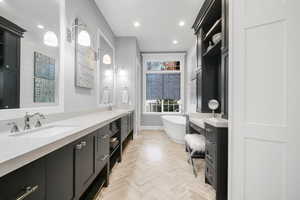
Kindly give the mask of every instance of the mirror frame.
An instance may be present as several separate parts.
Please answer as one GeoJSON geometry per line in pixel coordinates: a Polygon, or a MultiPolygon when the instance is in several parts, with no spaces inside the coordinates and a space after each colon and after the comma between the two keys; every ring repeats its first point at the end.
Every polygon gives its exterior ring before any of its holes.
{"type": "Polygon", "coordinates": [[[64,112],[64,74],[65,58],[64,54],[65,50],[65,46],[66,38],[65,39],[66,31],[66,24],[65,26],[66,21],[65,0],[60,0],[59,3],[59,9],[60,15],[59,19],[60,27],[60,41],[59,48],[60,52],[59,53],[60,57],[59,78],[59,88],[58,93],[59,91],[58,105],[54,106],[40,107],[25,108],[11,109],[6,109],[0,110],[0,121],[5,120],[9,120],[24,117],[27,111],[28,112],[40,112],[46,115],[51,114],[64,112]]]}
{"type": "Polygon", "coordinates": [[[97,62],[97,71],[96,69],[97,77],[96,75],[97,81],[97,102],[98,108],[108,108],[109,106],[110,105],[102,104],[100,103],[101,99],[100,87],[101,81],[100,72],[102,58],[101,60],[100,55],[99,49],[100,51],[101,42],[100,37],[102,37],[109,45],[113,50],[113,64],[114,62],[113,69],[113,93],[112,102],[112,106],[115,106],[116,104],[116,86],[117,82],[116,77],[116,65],[115,60],[116,62],[115,56],[116,58],[115,54],[116,52],[115,47],[109,40],[101,30],[102,29],[98,28],[97,35],[97,49],[99,56],[99,58],[97,62]]]}

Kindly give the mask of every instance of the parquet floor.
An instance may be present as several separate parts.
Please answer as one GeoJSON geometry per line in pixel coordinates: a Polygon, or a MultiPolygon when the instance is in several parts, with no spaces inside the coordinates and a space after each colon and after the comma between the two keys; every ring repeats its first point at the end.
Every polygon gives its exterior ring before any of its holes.
{"type": "Polygon", "coordinates": [[[211,186],[205,184],[204,177],[205,161],[197,159],[196,164],[198,175],[197,179],[194,177],[191,167],[187,162],[187,156],[183,145],[177,144],[168,139],[164,132],[158,131],[143,131],[135,140],[130,142],[125,150],[122,163],[117,164],[113,169],[110,180],[110,185],[102,190],[95,199],[98,200],[215,200],[215,193],[211,186]]]}

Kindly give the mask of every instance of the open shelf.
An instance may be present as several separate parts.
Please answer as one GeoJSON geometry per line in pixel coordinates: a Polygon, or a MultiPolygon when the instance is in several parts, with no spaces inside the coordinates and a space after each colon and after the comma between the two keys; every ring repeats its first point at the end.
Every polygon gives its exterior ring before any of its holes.
{"type": "Polygon", "coordinates": [[[213,35],[222,31],[222,19],[218,19],[206,34],[203,40],[204,41],[210,40],[213,35]]]}
{"type": "Polygon", "coordinates": [[[223,40],[221,40],[216,44],[209,50],[203,54],[203,57],[209,57],[217,55],[221,53],[221,41],[223,40]]]}
{"type": "Polygon", "coordinates": [[[114,149],[110,151],[110,157],[112,157],[115,152],[119,149],[120,145],[119,143],[114,149]]]}

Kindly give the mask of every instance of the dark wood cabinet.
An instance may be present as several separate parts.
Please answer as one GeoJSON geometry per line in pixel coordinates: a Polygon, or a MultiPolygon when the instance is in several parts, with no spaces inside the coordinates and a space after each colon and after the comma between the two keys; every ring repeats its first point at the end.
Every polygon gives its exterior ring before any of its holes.
{"type": "Polygon", "coordinates": [[[128,135],[129,130],[128,123],[129,118],[127,114],[125,117],[124,115],[121,119],[121,142],[125,142],[124,141],[128,135]]]}
{"type": "Polygon", "coordinates": [[[106,187],[109,182],[109,172],[111,161],[121,161],[122,148],[122,144],[119,143],[118,147],[114,150],[110,148],[110,141],[112,137],[118,137],[119,142],[121,138],[121,130],[123,130],[123,136],[125,141],[129,134],[133,134],[133,123],[134,113],[132,112],[127,115],[114,121],[91,133],[49,154],[38,160],[31,163],[0,178],[0,200],[15,200],[23,195],[26,195],[26,200],[77,200],[81,198],[83,194],[88,193],[91,185],[97,185],[100,181],[106,187]]]}
{"type": "Polygon", "coordinates": [[[213,99],[219,100],[220,108],[215,112],[222,112],[227,117],[227,96],[225,96],[225,87],[229,85],[224,81],[228,81],[228,77],[224,77],[226,73],[224,66],[224,59],[222,55],[224,52],[228,51],[228,0],[206,0],[201,8],[193,26],[197,41],[197,65],[198,69],[197,80],[197,112],[202,112],[206,113],[211,111],[208,107],[208,102],[213,99]],[[221,39],[222,40],[214,40],[213,38],[219,34],[221,39]]]}
{"type": "Polygon", "coordinates": [[[77,197],[80,197],[91,182],[91,179],[94,174],[95,170],[94,169],[94,135],[96,134],[91,134],[81,139],[74,145],[75,153],[75,193],[77,197]]]}
{"type": "Polygon", "coordinates": [[[206,164],[205,175],[206,184],[207,183],[211,184],[216,191],[216,200],[227,200],[227,196],[228,166],[228,128],[217,128],[208,124],[205,124],[206,149],[206,150],[205,157],[206,164]]]}
{"type": "Polygon", "coordinates": [[[124,141],[129,135],[130,134],[133,132],[134,128],[134,112],[131,112],[127,115],[122,117],[121,120],[121,142],[125,142],[124,141]]]}
{"type": "Polygon", "coordinates": [[[0,109],[19,108],[20,106],[20,52],[21,38],[25,30],[21,28],[9,21],[2,17],[0,17],[0,109]]]}
{"type": "Polygon", "coordinates": [[[223,37],[222,44],[222,52],[227,52],[229,47],[229,15],[229,0],[222,0],[222,39],[223,37]]]}
{"type": "Polygon", "coordinates": [[[45,187],[46,183],[45,174],[45,159],[40,159],[23,167],[1,178],[0,179],[0,186],[1,190],[0,195],[0,200],[15,200],[22,197],[27,200],[45,200],[45,187]]]}
{"type": "Polygon", "coordinates": [[[46,200],[69,200],[73,199],[74,195],[74,189],[73,185],[74,179],[74,149],[72,144],[64,147],[46,156],[46,178],[47,182],[46,187],[46,200]]]}
{"type": "Polygon", "coordinates": [[[222,99],[221,100],[222,108],[221,112],[225,115],[223,117],[227,119],[228,119],[228,102],[229,82],[229,58],[228,51],[227,51],[222,54],[222,68],[221,66],[222,73],[221,82],[222,96],[221,94],[222,99]]]}

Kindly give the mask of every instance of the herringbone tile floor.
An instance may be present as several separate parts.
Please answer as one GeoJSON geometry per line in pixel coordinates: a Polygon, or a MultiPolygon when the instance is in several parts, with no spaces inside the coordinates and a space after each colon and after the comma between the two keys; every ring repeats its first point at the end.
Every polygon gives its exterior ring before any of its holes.
{"type": "Polygon", "coordinates": [[[158,131],[142,131],[136,139],[130,142],[125,150],[122,163],[117,164],[113,169],[110,180],[110,185],[102,190],[95,199],[98,200],[211,200],[215,199],[215,193],[211,186],[205,184],[204,177],[205,161],[197,159],[196,164],[198,175],[197,179],[194,177],[191,167],[187,162],[187,156],[183,145],[177,144],[168,139],[164,132],[158,131]]]}

